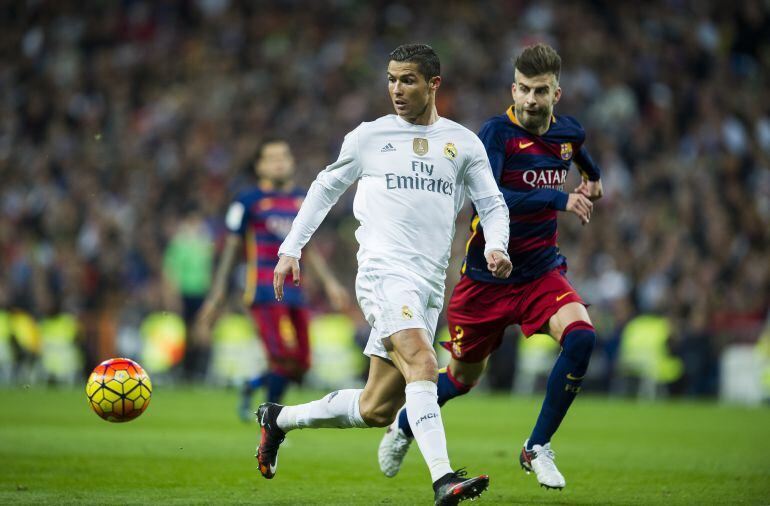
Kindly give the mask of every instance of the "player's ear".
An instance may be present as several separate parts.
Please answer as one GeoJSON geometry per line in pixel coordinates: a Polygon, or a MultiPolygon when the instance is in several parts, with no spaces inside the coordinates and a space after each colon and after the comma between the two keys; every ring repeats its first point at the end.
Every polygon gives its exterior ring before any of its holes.
{"type": "Polygon", "coordinates": [[[441,77],[439,76],[433,76],[429,81],[429,87],[432,91],[436,91],[440,87],[441,81],[441,77]]]}
{"type": "Polygon", "coordinates": [[[562,90],[557,84],[557,87],[554,96],[554,106],[559,101],[562,94],[562,90]]]}
{"type": "Polygon", "coordinates": [[[511,85],[511,94],[514,101],[515,102],[516,84],[515,80],[511,85]]]}

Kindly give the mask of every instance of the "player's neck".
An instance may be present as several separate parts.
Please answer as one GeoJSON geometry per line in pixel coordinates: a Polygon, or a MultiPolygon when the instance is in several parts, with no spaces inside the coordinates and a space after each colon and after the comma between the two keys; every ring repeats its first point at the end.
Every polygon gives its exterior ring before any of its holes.
{"type": "Polygon", "coordinates": [[[293,182],[291,179],[283,181],[266,178],[259,178],[259,186],[262,190],[267,191],[287,191],[293,187],[293,182]]]}
{"type": "Polygon", "coordinates": [[[438,121],[439,117],[435,105],[436,104],[432,101],[427,104],[425,110],[421,114],[416,117],[412,118],[408,118],[403,116],[401,118],[410,123],[417,125],[421,125],[425,126],[430,125],[438,121]]]}

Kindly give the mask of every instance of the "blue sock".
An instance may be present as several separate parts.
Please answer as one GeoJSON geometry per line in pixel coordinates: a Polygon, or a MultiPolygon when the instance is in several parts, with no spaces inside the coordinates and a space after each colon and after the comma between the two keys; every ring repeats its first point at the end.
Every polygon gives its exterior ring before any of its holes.
{"type": "Polygon", "coordinates": [[[266,375],[265,381],[267,389],[267,402],[279,403],[290,382],[289,378],[281,374],[275,372],[271,372],[266,375]]]}
{"type": "MultiPolygon", "coordinates": [[[[448,401],[453,398],[463,395],[470,391],[473,385],[465,385],[456,380],[452,375],[450,369],[446,368],[439,373],[437,384],[438,392],[438,402],[439,406],[443,406],[448,401]]],[[[408,421],[406,409],[402,409],[399,413],[398,418],[398,427],[401,428],[407,437],[413,437],[413,433],[408,421]]]]}
{"type": "Polygon", "coordinates": [[[252,378],[246,381],[246,385],[249,390],[253,392],[254,390],[258,389],[263,385],[266,380],[269,373],[263,373],[252,378]]]}
{"type": "Polygon", "coordinates": [[[594,328],[586,322],[579,321],[571,324],[564,331],[562,350],[550,375],[547,384],[546,396],[535,426],[529,439],[528,450],[535,444],[543,445],[549,442],[561,423],[577,393],[581,390],[580,386],[587,370],[596,338],[594,328]]]}

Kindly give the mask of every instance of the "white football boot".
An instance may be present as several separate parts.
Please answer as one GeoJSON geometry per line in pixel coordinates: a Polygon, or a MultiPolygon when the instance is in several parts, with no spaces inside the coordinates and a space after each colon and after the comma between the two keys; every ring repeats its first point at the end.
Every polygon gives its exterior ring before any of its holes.
{"type": "Polygon", "coordinates": [[[397,416],[395,421],[389,426],[380,443],[378,451],[378,459],[380,468],[384,475],[388,477],[394,477],[399,471],[406,454],[414,438],[406,436],[403,431],[398,426],[398,421],[399,417],[397,416]]]}
{"type": "Polygon", "coordinates": [[[534,472],[541,486],[550,489],[563,489],[566,485],[566,481],[555,465],[555,455],[550,446],[550,442],[543,445],[533,445],[532,450],[527,451],[528,439],[524,444],[520,457],[520,462],[521,466],[528,474],[534,472]]]}

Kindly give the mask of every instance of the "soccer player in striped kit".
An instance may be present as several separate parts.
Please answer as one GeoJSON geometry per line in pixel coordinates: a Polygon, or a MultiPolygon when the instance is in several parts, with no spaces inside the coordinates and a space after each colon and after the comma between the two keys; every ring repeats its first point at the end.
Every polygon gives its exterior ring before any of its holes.
{"type": "MultiPolygon", "coordinates": [[[[561,345],[562,350],[549,377],[546,396],[536,423],[520,454],[520,464],[528,472],[534,471],[540,484],[548,488],[564,488],[566,481],[555,465],[550,442],[580,388],[595,341],[595,332],[583,301],[566,277],[567,265],[557,246],[557,212],[568,212],[576,215],[584,225],[589,223],[594,201],[602,196],[600,172],[584,147],[585,131],[573,117],[554,115],[553,110],[561,95],[559,84],[561,59],[554,49],[542,43],[525,49],[516,60],[512,92],[514,103],[504,114],[490,118],[478,133],[485,146],[496,179],[509,208],[510,222],[509,254],[513,265],[512,276],[503,280],[490,275],[483,260],[484,232],[474,212],[461,279],[455,289],[447,307],[451,342],[443,343],[452,354],[449,366],[438,378],[439,404],[468,392],[475,385],[483,371],[490,353],[499,346],[505,327],[518,323],[526,337],[536,333],[547,333],[561,345]],[[584,180],[572,193],[566,193],[563,188],[568,170],[574,161],[584,180]]],[[[381,469],[389,478],[397,474],[412,439],[406,406],[382,439],[378,454],[381,469]]]]}
{"type": "MultiPolygon", "coordinates": [[[[305,191],[294,184],[294,160],[288,143],[284,140],[276,138],[263,140],[254,165],[258,180],[257,186],[239,194],[229,207],[225,221],[229,232],[211,290],[199,314],[198,332],[207,334],[225,298],[228,278],[240,249],[245,250],[246,270],[244,304],[248,307],[265,348],[268,361],[268,370],[247,381],[242,389],[239,413],[244,420],[252,419],[253,411],[251,404],[252,392],[264,387],[268,402],[279,402],[290,382],[299,382],[310,366],[310,354],[308,330],[309,319],[302,290],[294,285],[288,286],[282,301],[276,301],[273,292],[273,271],[277,263],[278,248],[286,236],[305,196],[305,191]]],[[[348,304],[349,296],[334,276],[320,254],[315,253],[310,249],[307,256],[309,263],[323,284],[333,308],[340,309],[348,304]]]]}

